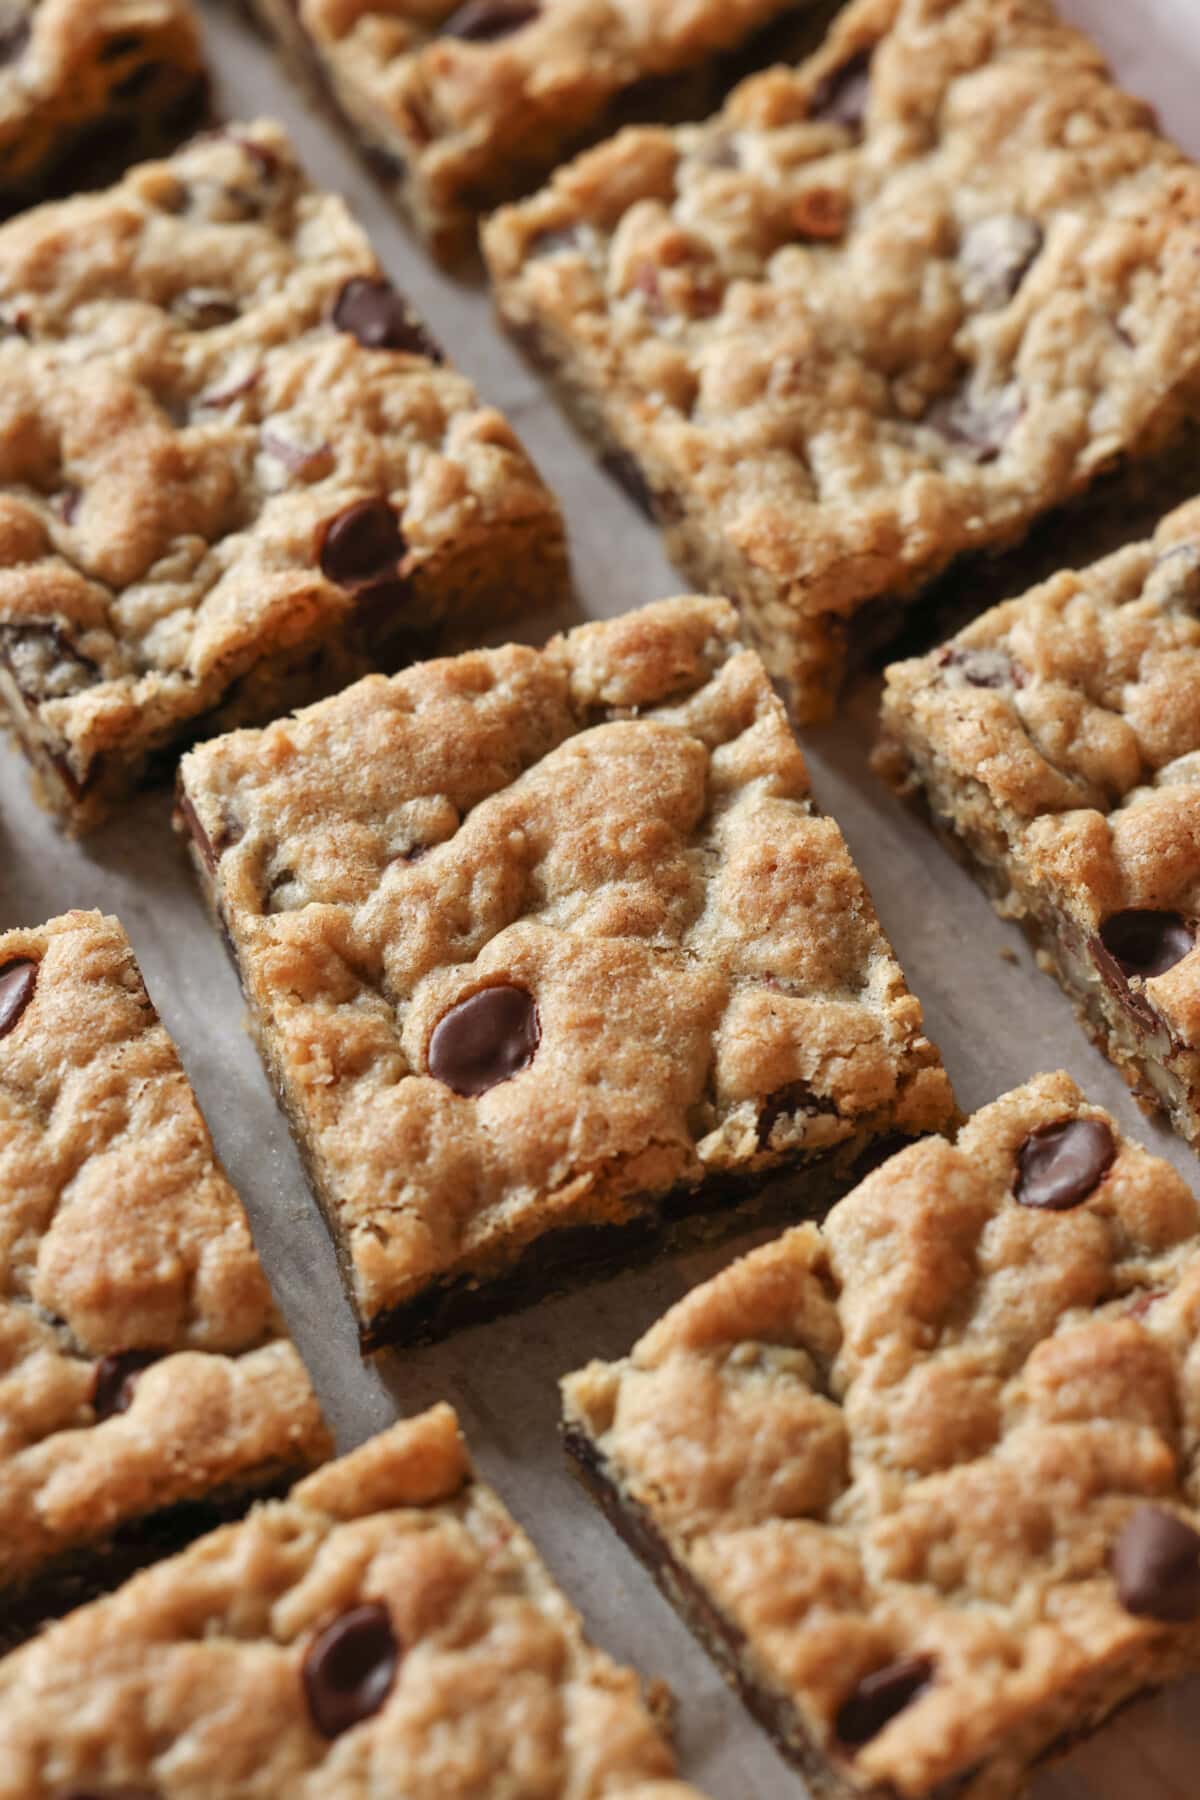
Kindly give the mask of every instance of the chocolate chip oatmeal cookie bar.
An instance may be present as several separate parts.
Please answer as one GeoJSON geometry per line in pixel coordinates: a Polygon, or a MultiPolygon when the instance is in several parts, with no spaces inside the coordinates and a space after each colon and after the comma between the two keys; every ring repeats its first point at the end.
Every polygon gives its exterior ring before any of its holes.
{"type": "Polygon", "coordinates": [[[0,695],[51,805],[74,830],[87,830],[184,740],[227,725],[270,718],[385,661],[393,666],[467,620],[476,625],[558,596],[566,576],[560,513],[508,426],[451,367],[387,281],[341,199],[310,187],[281,128],[262,122],[199,139],[169,161],[139,166],[113,191],[29,213],[0,230],[0,695]]]}
{"type": "Polygon", "coordinates": [[[877,767],[903,792],[919,798],[953,847],[961,847],[1004,915],[1019,920],[1076,1006],[1081,1021],[1145,1104],[1163,1109],[1185,1139],[1200,1148],[1200,667],[1200,506],[1199,500],[1167,516],[1154,539],[1127,548],[1080,572],[1067,572],[996,608],[929,656],[897,664],[888,671],[877,767]]]}
{"type": "Polygon", "coordinates": [[[439,258],[453,261],[474,245],[478,214],[535,186],[564,156],[633,117],[700,116],[716,105],[734,77],[739,52],[765,61],[803,41],[806,21],[822,0],[634,0],[618,7],[598,0],[242,0],[243,8],[281,42],[297,74],[331,102],[439,258]]]}
{"type": "Polygon", "coordinates": [[[425,1337],[561,1285],[687,1230],[687,1215],[716,1209],[726,1228],[748,1218],[770,1173],[799,1171],[800,1207],[823,1209],[881,1137],[939,1129],[953,1113],[948,1081],[837,826],[813,807],[806,768],[759,658],[737,644],[735,611],[724,602],[689,597],[575,630],[540,651],[512,646],[423,665],[389,680],[378,676],[262,732],[230,734],[188,755],[181,766],[181,812],[195,864],[238,966],[261,1050],[310,1169],[366,1346],[425,1337]]]}
{"type": "Polygon", "coordinates": [[[208,86],[198,22],[190,0],[4,0],[0,8],[0,217],[42,200],[115,179],[132,161],[166,152],[202,123],[208,111],[208,86]]]}
{"type": "Polygon", "coordinates": [[[44,1617],[117,1582],[132,1567],[185,1541],[322,1459],[329,1447],[316,1399],[271,1300],[239,1200],[223,1174],[174,1046],[155,1014],[126,936],[116,920],[76,911],[37,928],[0,935],[0,1646],[17,1641],[44,1617]]]}
{"type": "Polygon", "coordinates": [[[429,1800],[700,1800],[674,1779],[674,1759],[635,1677],[586,1641],[581,1621],[495,1493],[475,1477],[450,1407],[442,1406],[390,1430],[300,1483],[286,1500],[268,1503],[65,1621],[0,1665],[0,1800],[82,1800],[85,1794],[216,1800],[346,1800],[372,1792],[429,1800]]]}
{"type": "Polygon", "coordinates": [[[491,220],[484,239],[503,319],[560,378],[566,399],[663,527],[669,550],[696,586],[730,594],[801,721],[828,716],[844,673],[897,627],[912,598],[956,558],[1008,544],[1119,461],[1166,453],[1200,402],[1200,172],[1156,133],[1150,109],[1113,86],[1098,53],[1042,0],[854,0],[814,59],[752,77],[705,126],[626,131],[559,172],[547,190],[491,220]]]}
{"type": "Polygon", "coordinates": [[[568,1444],[611,1515],[821,1800],[1010,1800],[1036,1761],[1092,1727],[1132,1694],[1200,1667],[1200,1502],[1195,1431],[1200,1310],[1200,1209],[1175,1171],[1134,1144],[1062,1074],[1041,1077],[977,1113],[951,1142],[929,1137],[878,1168],[816,1228],[802,1225],[736,1263],[676,1305],[619,1363],[594,1363],[564,1383],[568,1444]]]}

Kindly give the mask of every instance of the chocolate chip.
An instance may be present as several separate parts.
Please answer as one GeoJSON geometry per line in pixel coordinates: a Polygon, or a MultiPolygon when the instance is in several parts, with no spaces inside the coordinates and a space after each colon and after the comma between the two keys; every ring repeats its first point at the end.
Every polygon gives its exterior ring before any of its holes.
{"type": "Polygon", "coordinates": [[[767,1097],[759,1116],[758,1127],[758,1149],[768,1149],[772,1131],[780,1119],[826,1115],[837,1116],[837,1107],[831,1100],[815,1094],[805,1082],[795,1082],[775,1091],[767,1097]]]}
{"type": "Polygon", "coordinates": [[[864,1677],[838,1711],[836,1722],[837,1735],[844,1744],[857,1747],[871,1740],[930,1684],[934,1673],[934,1661],[928,1656],[908,1656],[900,1659],[864,1677]]]}
{"type": "Polygon", "coordinates": [[[960,249],[963,298],[968,306],[983,311],[998,309],[1008,304],[1018,291],[1026,274],[1040,252],[1044,239],[1042,228],[1036,221],[1022,215],[1004,214],[977,221],[965,232],[960,249]]]}
{"type": "Polygon", "coordinates": [[[144,41],[138,33],[126,32],[112,37],[104,44],[99,53],[99,60],[103,63],[116,61],[141,49],[144,41]]]}
{"type": "Polygon", "coordinates": [[[939,432],[975,462],[985,465],[997,458],[1022,414],[1023,404],[1019,390],[1014,383],[1002,389],[976,392],[963,389],[935,400],[927,411],[923,422],[939,432]]]}
{"type": "Polygon", "coordinates": [[[228,294],[217,289],[193,288],[180,292],[171,303],[171,313],[190,329],[203,332],[229,323],[238,318],[240,309],[237,302],[228,294]]]}
{"type": "Polygon", "coordinates": [[[34,960],[26,958],[14,958],[0,965],[0,1037],[5,1036],[14,1029],[33,997],[36,985],[38,965],[34,960]]]}
{"type": "Polygon", "coordinates": [[[343,510],[321,528],[318,555],[322,572],[339,586],[352,590],[394,578],[406,547],[396,514],[386,499],[379,497],[356,502],[343,510]]]}
{"type": "Polygon", "coordinates": [[[122,1786],[118,1788],[99,1789],[95,1788],[66,1790],[59,1796],[59,1800],[160,1800],[156,1791],[144,1788],[122,1786]]]}
{"type": "Polygon", "coordinates": [[[472,42],[489,42],[519,31],[539,16],[541,6],[532,0],[465,0],[442,25],[440,34],[472,42]]]}
{"type": "Polygon", "coordinates": [[[874,51],[872,47],[857,53],[839,68],[823,78],[811,96],[808,109],[810,118],[843,125],[854,130],[860,130],[865,120],[870,90],[870,69],[874,51]]]}
{"type": "Polygon", "coordinates": [[[394,1683],[401,1654],[385,1605],[371,1601],[349,1610],[331,1622],[309,1644],[302,1667],[302,1682],[309,1712],[316,1729],[329,1740],[379,1711],[394,1683]]]}
{"type": "Polygon", "coordinates": [[[433,1029],[428,1048],[429,1073],[462,1096],[478,1096],[530,1065],[540,1043],[540,1020],[535,1001],[525,989],[507,983],[479,990],[446,1012],[433,1029]]]}
{"type": "Polygon", "coordinates": [[[161,1351],[128,1350],[106,1355],[97,1363],[93,1383],[91,1401],[98,1422],[127,1411],[133,1399],[138,1379],[144,1370],[159,1359],[161,1351]]]}
{"type": "Polygon", "coordinates": [[[1099,1185],[1115,1158],[1116,1147],[1110,1128],[1102,1119],[1072,1118],[1038,1128],[1025,1139],[1018,1152],[1015,1198],[1026,1207],[1055,1211],[1069,1210],[1085,1201],[1099,1185]]]}
{"type": "Polygon", "coordinates": [[[1112,1566],[1121,1605],[1132,1615],[1173,1623],[1189,1622],[1200,1615],[1200,1534],[1168,1510],[1148,1504],[1139,1506],[1124,1527],[1113,1549],[1112,1566]]]}
{"type": "Polygon", "coordinates": [[[440,347],[410,310],[403,297],[387,280],[355,277],[344,284],[333,307],[332,320],[337,329],[351,333],[364,348],[400,351],[424,357],[437,364],[446,360],[440,347]]]}
{"type": "Polygon", "coordinates": [[[936,666],[947,672],[949,686],[968,685],[981,689],[996,690],[1024,686],[1025,673],[1004,650],[993,648],[974,648],[950,644],[938,652],[934,658],[936,666]]]}
{"type": "Polygon", "coordinates": [[[32,704],[66,697],[93,686],[99,678],[98,666],[78,650],[67,632],[57,624],[47,621],[0,628],[0,655],[22,696],[32,704]]]}
{"type": "Polygon", "coordinates": [[[1195,930],[1178,912],[1144,909],[1129,909],[1113,915],[1100,927],[1100,941],[1125,977],[1153,978],[1167,972],[1188,955],[1195,945],[1195,930]]]}

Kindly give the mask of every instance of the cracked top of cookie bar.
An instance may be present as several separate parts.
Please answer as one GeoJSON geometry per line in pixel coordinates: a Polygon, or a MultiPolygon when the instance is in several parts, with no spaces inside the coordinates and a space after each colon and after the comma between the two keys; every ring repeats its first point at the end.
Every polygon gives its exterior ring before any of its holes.
{"type": "Polygon", "coordinates": [[[352,626],[365,605],[392,608],[401,626],[424,631],[457,606],[455,582],[477,588],[467,561],[516,534],[526,546],[536,534],[562,559],[558,510],[504,420],[452,369],[382,276],[366,239],[338,197],[310,188],[280,127],[261,122],[200,138],[169,160],[140,166],[112,191],[36,210],[0,230],[0,639],[17,683],[66,750],[77,781],[107,748],[168,737],[186,719],[216,704],[241,674],[327,627],[352,626]]]}
{"type": "MultiPolygon", "coordinates": [[[[1200,502],[1192,502],[1166,517],[1153,539],[1127,547],[1085,570],[1064,572],[1017,599],[994,608],[937,651],[890,668],[884,709],[885,735],[937,770],[939,785],[961,794],[964,819],[1001,838],[998,854],[1017,857],[1025,873],[1053,890],[1057,901],[1086,929],[1095,933],[1109,918],[1130,913],[1177,915],[1191,934],[1200,915],[1200,502]]],[[[1165,968],[1131,971],[1150,977],[1155,1004],[1190,1043],[1200,1043],[1200,962],[1182,936],[1165,968]]]]}
{"type": "Polygon", "coordinates": [[[806,766],[759,660],[737,643],[735,612],[725,601],[684,598],[573,631],[540,651],[513,646],[425,664],[390,680],[374,677],[263,732],[231,734],[185,757],[182,784],[212,866],[212,882],[269,1060],[345,1238],[363,1311],[396,1301],[463,1257],[496,1243],[522,1244],[562,1220],[620,1218],[623,1201],[888,1129],[915,1132],[940,1126],[952,1110],[948,1082],[836,824],[813,808],[806,766]]]}
{"type": "MultiPolygon", "coordinates": [[[[1011,1791],[1027,1754],[1175,1666],[1180,1637],[1163,1628],[1165,1600],[1109,1572],[1114,1545],[1185,1522],[1195,1568],[1200,1502],[1196,1334],[1200,1311],[1200,1208],[1176,1172],[1122,1136],[1063,1074],[1040,1077],[979,1112],[951,1143],[932,1137],[892,1158],[833,1210],[822,1229],[797,1227],[690,1293],[620,1363],[594,1363],[564,1383],[568,1422],[597,1445],[605,1474],[652,1525],[741,1636],[752,1679],[793,1700],[807,1734],[870,1791],[918,1795],[980,1764],[1015,1733],[1011,1791]]],[[[1200,1583],[1193,1579],[1186,1605],[1200,1611],[1200,1583]]],[[[1195,1663],[1195,1627],[1181,1639],[1195,1663]]]]}
{"type": "Polygon", "coordinates": [[[1004,541],[1121,456],[1162,442],[1200,392],[1200,173],[1156,133],[1150,108],[1113,86],[1099,54],[1041,0],[856,0],[839,15],[821,52],[796,68],[776,67],[741,84],[720,114],[699,127],[627,130],[559,171],[540,195],[495,215],[484,240],[505,316],[544,345],[615,436],[636,455],[668,521],[710,533],[716,520],[727,551],[804,611],[849,611],[870,596],[901,594],[965,549],[1004,541]]]}
{"type": "Polygon", "coordinates": [[[514,192],[514,177],[539,174],[552,164],[557,143],[578,138],[618,94],[641,81],[686,69],[735,46],[795,4],[795,0],[649,0],[618,8],[603,0],[404,0],[397,4],[369,0],[297,0],[298,20],[348,108],[369,121],[389,120],[401,134],[433,198],[443,205],[479,206],[514,192]]]}
{"type": "Polygon", "coordinates": [[[76,911],[40,927],[0,935],[0,1585],[28,1576],[57,1553],[101,1537],[125,1521],[262,1472],[317,1461],[328,1446],[316,1401],[272,1302],[238,1198],[224,1175],[176,1052],[147,995],[128,941],[116,920],[76,911]]]}
{"type": "Polygon", "coordinates": [[[499,1498],[474,1476],[451,1408],[443,1406],[396,1426],[300,1483],[285,1501],[269,1503],[50,1629],[39,1640],[6,1660],[0,1673],[0,1795],[5,1800],[51,1800],[82,1782],[148,1783],[164,1798],[201,1791],[215,1800],[267,1793],[325,1800],[402,1787],[411,1800],[460,1800],[500,1790],[518,1800],[700,1800],[672,1778],[675,1761],[642,1696],[638,1678],[586,1642],[580,1620],[499,1498]]]}

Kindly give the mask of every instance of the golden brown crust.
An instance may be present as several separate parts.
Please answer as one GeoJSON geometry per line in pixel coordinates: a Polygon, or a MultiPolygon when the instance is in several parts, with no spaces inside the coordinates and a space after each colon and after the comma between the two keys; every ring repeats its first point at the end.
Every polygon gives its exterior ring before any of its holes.
{"type": "Polygon", "coordinates": [[[1114,88],[1095,49],[1035,0],[859,0],[841,12],[820,55],[796,69],[776,68],[747,81],[705,126],[628,130],[559,171],[543,193],[491,219],[483,236],[502,316],[553,365],[589,431],[633,460],[664,524],[668,546],[692,582],[735,595],[772,673],[791,683],[798,717],[825,715],[856,641],[960,553],[1006,545],[1117,459],[1157,450],[1181,427],[1198,396],[1200,301],[1193,273],[1200,240],[1200,173],[1156,133],[1148,107],[1114,88]],[[871,58],[864,128],[838,120],[836,75],[871,58]]]}
{"type": "Polygon", "coordinates": [[[244,1523],[218,1532],[59,1625],[0,1666],[0,1795],[5,1800],[49,1800],[87,1784],[152,1786],[163,1799],[200,1792],[215,1800],[270,1793],[302,1800],[359,1800],[399,1783],[410,1800],[481,1800],[500,1791],[524,1800],[700,1800],[693,1790],[673,1781],[674,1761],[642,1697],[637,1678],[586,1642],[580,1620],[498,1498],[473,1476],[451,1409],[443,1406],[392,1429],[298,1485],[286,1501],[259,1506],[244,1523]],[[364,1603],[384,1606],[401,1655],[394,1684],[380,1708],[330,1741],[319,1735],[307,1711],[300,1669],[314,1636],[335,1618],[364,1603]]]}
{"type": "Polygon", "coordinates": [[[226,736],[183,760],[183,793],[209,844],[213,903],[230,935],[262,1048],[309,1160],[364,1325],[439,1280],[494,1269],[552,1228],[623,1223],[672,1190],[733,1174],[766,1172],[813,1152],[859,1149],[881,1132],[939,1129],[951,1114],[950,1087],[837,826],[812,807],[806,767],[759,660],[737,644],[735,613],[725,602],[692,598],[660,603],[612,622],[587,625],[538,650],[510,647],[423,665],[388,681],[375,677],[267,731],[226,736]],[[460,1095],[428,1071],[431,1033],[453,1004],[498,982],[522,986],[540,1012],[541,1044],[530,1066],[474,1099],[460,1095]]]}
{"type": "Polygon", "coordinates": [[[833,1210],[822,1229],[799,1227],[738,1262],[680,1302],[620,1363],[594,1363],[564,1382],[567,1423],[593,1445],[621,1507],[648,1519],[672,1557],[743,1640],[738,1658],[750,1684],[779,1697],[826,1761],[829,1793],[924,1796],[959,1778],[964,1800],[1004,1800],[1054,1739],[1088,1728],[1130,1693],[1198,1666],[1200,1627],[1136,1618],[1120,1604],[1108,1563],[1116,1536],[1142,1501],[1200,1524],[1195,1427],[1200,1208],[1175,1171],[1125,1139],[1063,1074],[1039,1077],[968,1120],[954,1145],[933,1137],[895,1156],[833,1210]],[[1105,1121],[1117,1151],[1092,1192],[1068,1210],[1043,1211],[1015,1200],[1017,1156],[1032,1132],[1068,1119],[1105,1121]],[[932,1659],[930,1683],[853,1754],[837,1740],[836,1719],[863,1677],[912,1655],[932,1659]]]}
{"type": "Polygon", "coordinates": [[[368,348],[333,318],[348,283],[382,279],[368,242],[338,197],[310,188],[281,127],[262,122],[200,139],[168,161],[142,166],[111,192],[37,210],[0,231],[0,514],[0,672],[10,713],[73,824],[90,827],[154,751],[198,730],[272,716],[468,619],[493,618],[557,594],[566,574],[560,513],[507,424],[458,373],[424,353],[430,342],[414,326],[411,348],[368,348]],[[349,506],[387,502],[399,535],[392,596],[323,568],[327,529],[349,506]]]}
{"type": "Polygon", "coordinates": [[[37,967],[32,997],[0,1043],[0,1587],[26,1585],[57,1558],[103,1541],[111,1532],[180,1503],[308,1468],[329,1452],[329,1441],[306,1374],[274,1307],[239,1200],[223,1173],[173,1045],[150,1003],[126,936],[115,920],[77,911],[40,927],[0,935],[0,971],[25,958],[37,967]],[[155,1352],[157,1359],[139,1376],[126,1409],[106,1416],[96,1397],[102,1359],[129,1351],[155,1352]]]}

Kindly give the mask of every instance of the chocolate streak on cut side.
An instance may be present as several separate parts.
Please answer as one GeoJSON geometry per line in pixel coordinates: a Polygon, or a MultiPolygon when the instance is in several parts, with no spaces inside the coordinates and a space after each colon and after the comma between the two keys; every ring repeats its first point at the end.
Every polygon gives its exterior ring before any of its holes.
{"type": "Polygon", "coordinates": [[[283,1497],[306,1470],[301,1467],[282,1469],[275,1465],[200,1499],[183,1501],[124,1523],[102,1542],[65,1553],[21,1584],[0,1589],[0,1655],[19,1646],[45,1624],[117,1588],[133,1574],[187,1547],[196,1539],[225,1524],[238,1521],[257,1500],[283,1497]]]}

